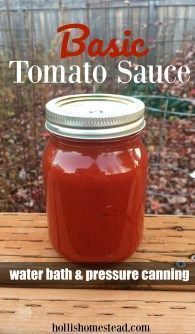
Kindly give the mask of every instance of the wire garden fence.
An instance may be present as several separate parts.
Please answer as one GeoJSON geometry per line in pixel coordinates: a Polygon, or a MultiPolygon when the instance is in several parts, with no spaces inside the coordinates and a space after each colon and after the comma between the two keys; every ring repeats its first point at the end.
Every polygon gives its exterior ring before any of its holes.
{"type": "MultiPolygon", "coordinates": [[[[63,23],[78,22],[86,24],[91,28],[91,38],[103,38],[106,44],[112,37],[117,37],[119,45],[123,37],[123,31],[128,27],[133,27],[133,37],[143,37],[150,49],[149,55],[143,60],[132,58],[132,62],[145,65],[159,63],[164,66],[173,61],[178,65],[187,62],[192,69],[192,76],[195,70],[193,61],[195,53],[193,35],[193,31],[195,27],[194,2],[190,0],[176,2],[163,0],[132,1],[73,1],[65,0],[45,1],[19,0],[15,1],[0,0],[0,9],[0,131],[1,135],[0,148],[0,211],[14,211],[43,212],[45,208],[41,167],[41,156],[48,136],[44,128],[44,104],[53,97],[69,94],[97,91],[138,96],[145,102],[147,111],[147,127],[143,135],[149,151],[150,164],[148,180],[147,213],[195,214],[194,172],[195,168],[194,135],[193,125],[194,115],[194,77],[189,85],[182,86],[150,85],[150,84],[134,86],[133,84],[122,87],[114,83],[112,79],[116,66],[116,60],[112,60],[108,57],[92,60],[85,55],[75,58],[73,62],[80,66],[87,60],[92,64],[101,62],[109,68],[110,80],[104,85],[98,86],[82,84],[39,84],[34,85],[27,81],[24,85],[13,84],[13,72],[8,69],[8,61],[12,59],[27,59],[33,64],[59,64],[59,57],[60,39],[56,32],[57,27],[63,23]]],[[[67,58],[66,65],[71,64],[72,60],[67,58]]]]}

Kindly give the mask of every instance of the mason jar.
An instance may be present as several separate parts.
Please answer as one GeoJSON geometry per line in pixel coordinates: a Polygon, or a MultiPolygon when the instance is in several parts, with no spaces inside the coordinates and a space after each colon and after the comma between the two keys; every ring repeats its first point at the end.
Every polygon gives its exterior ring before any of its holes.
{"type": "Polygon", "coordinates": [[[55,98],[46,104],[46,128],[49,133],[49,139],[43,155],[43,171],[46,201],[46,207],[50,240],[55,250],[65,258],[75,262],[115,262],[120,261],[132,255],[138,247],[142,238],[145,203],[147,171],[148,158],[146,149],[142,141],[141,133],[145,125],[144,114],[144,103],[136,98],[109,94],[80,94],[55,98]]]}

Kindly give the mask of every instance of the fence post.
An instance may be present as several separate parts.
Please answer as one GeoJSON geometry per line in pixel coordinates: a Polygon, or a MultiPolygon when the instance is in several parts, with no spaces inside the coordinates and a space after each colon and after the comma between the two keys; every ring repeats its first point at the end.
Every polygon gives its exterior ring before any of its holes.
{"type": "Polygon", "coordinates": [[[155,23],[157,19],[156,14],[156,7],[155,0],[152,0],[148,1],[149,8],[148,9],[148,38],[147,43],[149,47],[150,45],[150,50],[147,63],[152,64],[156,64],[156,37],[157,39],[156,28],[155,23]]]}

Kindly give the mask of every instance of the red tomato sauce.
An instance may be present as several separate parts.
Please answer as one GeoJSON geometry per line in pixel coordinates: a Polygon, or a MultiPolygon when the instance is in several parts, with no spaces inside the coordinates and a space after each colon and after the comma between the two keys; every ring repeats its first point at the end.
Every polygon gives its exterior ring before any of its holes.
{"type": "Polygon", "coordinates": [[[147,171],[147,152],[139,134],[110,140],[78,140],[61,137],[51,134],[43,156],[43,169],[50,240],[56,251],[64,257],[75,262],[116,262],[128,257],[136,251],[142,238],[145,203],[145,198],[147,171]]]}

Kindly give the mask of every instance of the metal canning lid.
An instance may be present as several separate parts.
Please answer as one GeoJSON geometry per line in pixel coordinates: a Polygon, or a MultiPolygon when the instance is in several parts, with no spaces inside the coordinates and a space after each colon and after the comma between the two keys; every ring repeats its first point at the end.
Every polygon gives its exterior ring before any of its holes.
{"type": "Polygon", "coordinates": [[[48,131],[59,136],[80,139],[95,139],[99,140],[104,139],[118,138],[134,134],[139,132],[145,127],[144,112],[145,106],[143,102],[136,98],[119,95],[109,94],[78,94],[76,95],[72,95],[60,97],[50,100],[46,105],[46,121],[45,126],[48,131]]]}

